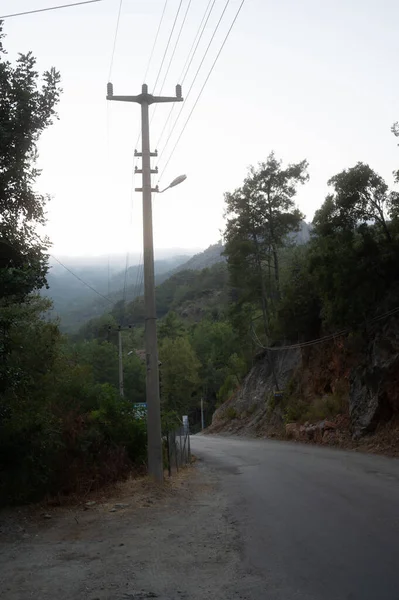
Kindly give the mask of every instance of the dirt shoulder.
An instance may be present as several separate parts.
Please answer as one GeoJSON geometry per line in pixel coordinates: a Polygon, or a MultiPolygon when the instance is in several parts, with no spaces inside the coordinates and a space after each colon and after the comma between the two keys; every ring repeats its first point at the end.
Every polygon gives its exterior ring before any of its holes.
{"type": "Polygon", "coordinates": [[[245,598],[236,590],[239,567],[239,540],[215,475],[200,462],[161,487],[144,480],[126,482],[117,487],[111,495],[96,500],[88,499],[95,504],[53,508],[45,507],[32,507],[0,513],[0,597],[9,600],[112,600],[156,598],[160,600],[184,599],[191,600],[245,598]]]}

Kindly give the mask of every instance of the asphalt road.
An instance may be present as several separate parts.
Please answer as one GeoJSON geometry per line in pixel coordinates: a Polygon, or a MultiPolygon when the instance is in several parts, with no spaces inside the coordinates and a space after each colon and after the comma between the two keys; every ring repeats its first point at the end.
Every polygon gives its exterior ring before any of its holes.
{"type": "Polygon", "coordinates": [[[305,445],[273,441],[197,435],[191,438],[192,449],[205,468],[209,468],[217,474],[221,488],[226,495],[231,516],[239,531],[242,563],[241,576],[247,582],[245,598],[255,600],[399,600],[399,460],[305,445]]]}

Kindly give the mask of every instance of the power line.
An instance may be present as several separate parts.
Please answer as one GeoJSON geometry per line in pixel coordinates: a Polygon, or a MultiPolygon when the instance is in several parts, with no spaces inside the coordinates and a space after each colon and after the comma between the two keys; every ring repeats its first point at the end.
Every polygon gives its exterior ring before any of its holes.
{"type": "MultiPolygon", "coordinates": [[[[183,84],[194,57],[208,21],[214,7],[216,0],[209,0],[208,4],[206,8],[191,47],[187,56],[187,58],[181,73],[178,80],[182,86],[183,84]],[[212,6],[208,12],[211,2],[212,6]],[[206,16],[206,20],[204,24],[204,22],[206,16]]],[[[163,136],[167,126],[173,113],[176,105],[172,103],[172,106],[167,117],[157,143],[155,147],[158,148],[163,136]]]]}
{"type": "MultiPolygon", "coordinates": [[[[164,76],[163,81],[158,94],[162,94],[166,80],[176,52],[180,39],[186,20],[188,12],[192,2],[192,0],[189,0],[187,6],[177,37],[172,53],[170,57],[166,72],[164,76]]],[[[150,123],[151,124],[154,118],[158,105],[156,104],[153,111],[150,123]]]]}
{"type": "Polygon", "coordinates": [[[127,251],[126,256],[126,260],[124,278],[123,298],[123,303],[127,302],[126,301],[127,280],[128,267],[129,263],[129,251],[127,251]]]}
{"type": "Polygon", "coordinates": [[[4,19],[19,16],[27,15],[31,14],[57,10],[60,9],[73,7],[104,1],[102,0],[84,0],[70,4],[60,5],[40,9],[36,9],[29,11],[27,11],[0,16],[0,19],[4,19]]]}
{"type": "Polygon", "coordinates": [[[50,255],[53,259],[78,280],[87,287],[93,291],[99,296],[104,299],[108,302],[113,305],[113,302],[108,298],[99,292],[89,284],[77,275],[70,269],[54,256],[50,255]]]}
{"type": "Polygon", "coordinates": [[[181,35],[186,21],[187,15],[191,5],[192,1],[193,0],[189,0],[187,6],[177,37],[168,65],[162,84],[159,93],[160,94],[162,93],[165,83],[168,74],[178,45],[180,40],[181,35]]]}
{"type": "MultiPolygon", "coordinates": [[[[182,136],[193,113],[197,105],[207,83],[210,77],[222,51],[226,43],[232,29],[238,17],[243,5],[246,0],[242,0],[220,48],[212,65],[204,82],[198,95],[190,112],[180,133],[169,157],[160,175],[159,179],[160,181],[173,155],[182,136]]],[[[180,110],[178,117],[175,122],[175,126],[180,115],[181,111],[180,110]]],[[[172,131],[168,138],[167,142],[168,142],[173,132],[173,128],[172,131]]],[[[226,9],[229,2],[228,0],[224,10],[226,9]]],[[[203,59],[199,68],[200,68],[204,59],[203,59]]]]}
{"type": "Polygon", "coordinates": [[[158,82],[166,56],[171,40],[176,24],[179,15],[183,0],[180,0],[180,1],[175,17],[173,24],[164,53],[161,63],[154,86],[153,85],[154,93],[158,82]]]}
{"type": "Polygon", "coordinates": [[[140,273],[142,265],[142,256],[143,258],[142,252],[140,255],[137,272],[136,275],[136,281],[135,285],[133,289],[133,300],[137,295],[138,297],[139,289],[139,285],[140,273]]]}
{"type": "MultiPolygon", "coordinates": [[[[251,328],[253,341],[261,348],[265,350],[276,351],[296,349],[307,347],[330,341],[336,338],[350,333],[354,329],[343,329],[319,338],[314,339],[309,341],[291,345],[270,347],[264,346],[260,341],[252,325],[251,328]]],[[[371,324],[382,320],[399,312],[399,307],[395,307],[395,308],[364,322],[363,325],[371,324]]],[[[362,323],[358,324],[362,326],[362,323]]]]}
{"type": "Polygon", "coordinates": [[[192,46],[189,53],[181,74],[179,78],[180,84],[183,85],[186,78],[202,37],[211,14],[215,5],[216,0],[209,0],[207,7],[204,14],[192,46]],[[209,7],[212,1],[212,5],[207,15],[207,12],[209,7]],[[195,43],[194,51],[191,53],[195,43]],[[199,38],[196,39],[198,35],[199,32],[199,38]],[[204,21],[206,15],[206,19],[204,23],[204,21]]]}
{"type": "Polygon", "coordinates": [[[164,6],[163,9],[159,23],[154,42],[152,48],[150,56],[148,61],[146,70],[143,79],[143,83],[145,83],[146,79],[149,69],[154,53],[155,49],[158,39],[163,20],[168,2],[168,0],[165,0],[164,6]]]}
{"type": "Polygon", "coordinates": [[[110,295],[110,254],[108,254],[107,269],[107,291],[109,297],[110,295]]]}
{"type": "MultiPolygon", "coordinates": [[[[214,31],[208,44],[204,54],[195,74],[194,78],[191,83],[190,87],[188,91],[185,95],[186,102],[189,97],[203,64],[208,53],[211,45],[221,22],[225,12],[231,0],[226,0],[224,8],[220,16],[214,31]]],[[[158,164],[173,134],[183,110],[185,105],[182,105],[166,141],[158,159],[158,164]]],[[[161,175],[158,180],[161,181],[161,175]]],[[[162,173],[165,171],[165,167],[162,173]]],[[[172,150],[173,155],[174,150],[172,150]]]]}
{"type": "MultiPolygon", "coordinates": [[[[146,79],[149,69],[154,53],[157,42],[164,17],[168,1],[169,0],[165,0],[162,13],[161,16],[158,26],[155,38],[147,65],[145,73],[143,79],[143,83],[145,83],[146,79]]],[[[136,148],[140,140],[141,135],[141,131],[139,131],[135,145],[135,149],[136,148]]]]}
{"type": "MultiPolygon", "coordinates": [[[[219,27],[226,10],[231,0],[226,0],[224,8],[220,16],[213,33],[210,39],[204,54],[195,74],[194,78],[191,83],[190,87],[188,91],[185,95],[185,102],[188,99],[195,83],[205,59],[209,51],[211,45],[219,27]]],[[[158,165],[161,158],[164,153],[167,146],[173,134],[180,117],[180,116],[185,106],[184,103],[181,107],[166,141],[158,159],[158,165]]],[[[160,182],[161,177],[159,177],[160,182]]]]}
{"type": "Polygon", "coordinates": [[[116,24],[115,32],[112,51],[111,56],[109,72],[108,80],[109,82],[111,78],[113,65],[116,46],[119,29],[119,27],[121,12],[123,1],[124,0],[120,0],[119,5],[116,24]]]}

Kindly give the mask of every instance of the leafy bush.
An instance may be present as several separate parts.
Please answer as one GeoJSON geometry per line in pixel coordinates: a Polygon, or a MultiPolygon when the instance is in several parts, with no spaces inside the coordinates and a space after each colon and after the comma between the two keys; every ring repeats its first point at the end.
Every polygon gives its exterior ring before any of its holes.
{"type": "Polygon", "coordinates": [[[227,408],[225,413],[227,418],[230,420],[232,420],[237,418],[237,412],[235,408],[230,406],[230,407],[227,408]]]}

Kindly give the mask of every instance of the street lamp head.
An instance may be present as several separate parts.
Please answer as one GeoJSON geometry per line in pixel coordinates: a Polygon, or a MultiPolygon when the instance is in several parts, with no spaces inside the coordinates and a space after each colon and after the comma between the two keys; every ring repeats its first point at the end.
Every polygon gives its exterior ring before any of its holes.
{"type": "Polygon", "coordinates": [[[169,187],[173,187],[183,182],[187,177],[188,176],[184,174],[177,177],[173,180],[169,186],[169,187]]]}
{"type": "Polygon", "coordinates": [[[155,190],[160,192],[158,193],[162,193],[170,188],[175,186],[183,182],[187,177],[186,175],[181,175],[177,177],[167,186],[167,187],[160,191],[159,190],[155,190]]]}

